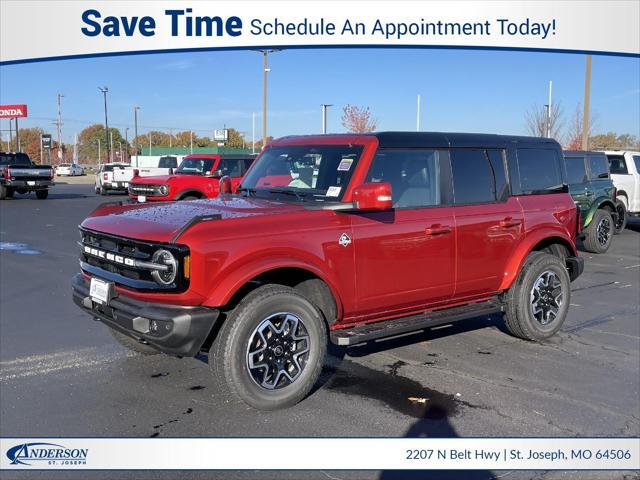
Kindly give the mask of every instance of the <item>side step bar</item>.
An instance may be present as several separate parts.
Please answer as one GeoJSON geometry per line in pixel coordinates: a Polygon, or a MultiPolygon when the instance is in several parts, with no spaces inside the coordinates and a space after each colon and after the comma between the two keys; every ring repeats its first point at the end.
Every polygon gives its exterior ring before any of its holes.
{"type": "Polygon", "coordinates": [[[461,320],[503,312],[503,304],[497,299],[468,304],[461,306],[426,312],[416,315],[381,321],[343,329],[334,330],[330,332],[330,338],[333,343],[340,346],[350,346],[382,338],[395,336],[407,333],[421,331],[439,325],[450,323],[461,320]]]}

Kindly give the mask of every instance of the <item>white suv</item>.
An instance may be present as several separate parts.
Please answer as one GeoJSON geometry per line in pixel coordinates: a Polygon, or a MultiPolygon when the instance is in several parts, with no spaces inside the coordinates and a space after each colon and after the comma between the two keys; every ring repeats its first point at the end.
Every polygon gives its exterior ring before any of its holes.
{"type": "Polygon", "coordinates": [[[635,215],[640,215],[640,152],[628,151],[604,151],[609,161],[611,178],[617,190],[617,198],[619,202],[623,204],[628,214],[635,215]]]}

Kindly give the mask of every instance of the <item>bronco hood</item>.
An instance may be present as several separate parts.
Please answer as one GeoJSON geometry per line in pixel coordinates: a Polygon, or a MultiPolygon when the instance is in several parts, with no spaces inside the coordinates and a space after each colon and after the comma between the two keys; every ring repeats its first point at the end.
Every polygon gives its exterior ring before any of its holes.
{"type": "Polygon", "coordinates": [[[192,221],[198,217],[207,217],[216,221],[228,219],[289,213],[304,210],[304,205],[278,202],[264,199],[249,198],[233,195],[204,200],[135,204],[106,204],[97,208],[80,224],[84,228],[95,231],[134,239],[158,242],[174,242],[192,221]]]}

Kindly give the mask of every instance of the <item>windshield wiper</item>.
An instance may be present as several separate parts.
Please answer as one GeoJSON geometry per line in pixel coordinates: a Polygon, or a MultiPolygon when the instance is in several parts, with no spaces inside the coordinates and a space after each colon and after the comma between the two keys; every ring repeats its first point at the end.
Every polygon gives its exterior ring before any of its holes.
{"type": "Polygon", "coordinates": [[[308,194],[304,192],[300,192],[299,190],[271,188],[271,189],[266,190],[269,191],[267,192],[287,195],[294,196],[299,200],[304,200],[308,195],[308,194]]]}
{"type": "Polygon", "coordinates": [[[254,188],[244,187],[240,187],[235,191],[238,193],[242,192],[246,192],[247,194],[247,196],[256,196],[257,190],[254,188]]]}

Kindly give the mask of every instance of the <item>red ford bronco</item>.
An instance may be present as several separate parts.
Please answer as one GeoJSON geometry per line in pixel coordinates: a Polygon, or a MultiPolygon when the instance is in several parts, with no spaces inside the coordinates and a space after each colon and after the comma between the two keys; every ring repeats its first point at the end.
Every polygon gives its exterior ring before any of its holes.
{"type": "Polygon", "coordinates": [[[141,177],[136,174],[129,184],[129,197],[140,202],[152,201],[191,200],[217,197],[219,193],[219,181],[224,175],[231,178],[233,192],[237,187],[243,175],[254,161],[255,157],[251,155],[225,155],[194,154],[185,157],[174,173],[169,175],[141,177]]]}
{"type": "Polygon", "coordinates": [[[139,205],[110,204],[98,208],[81,224],[81,272],[73,278],[73,299],[80,308],[108,326],[118,340],[133,351],[189,356],[208,350],[210,367],[222,386],[256,409],[276,409],[296,404],[310,391],[321,371],[328,341],[346,346],[428,328],[453,321],[502,312],[509,332],[518,337],[540,342],[561,329],[570,305],[570,282],[583,272],[583,259],[578,257],[574,241],[579,229],[578,213],[567,188],[561,146],[549,139],[466,134],[390,133],[286,137],[270,143],[247,173],[235,195],[224,194],[213,200],[139,205]]]}

